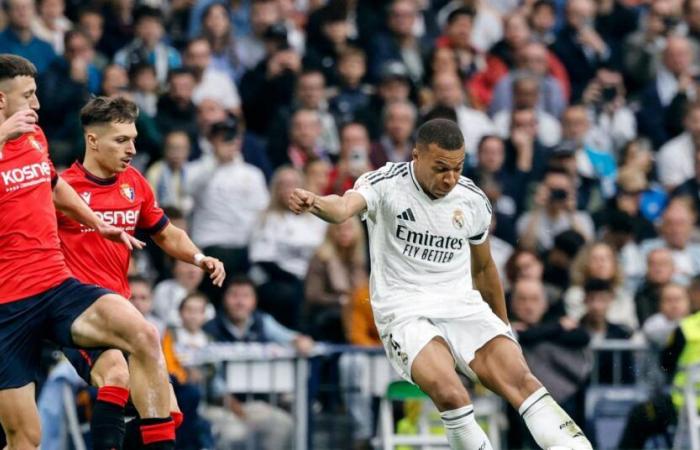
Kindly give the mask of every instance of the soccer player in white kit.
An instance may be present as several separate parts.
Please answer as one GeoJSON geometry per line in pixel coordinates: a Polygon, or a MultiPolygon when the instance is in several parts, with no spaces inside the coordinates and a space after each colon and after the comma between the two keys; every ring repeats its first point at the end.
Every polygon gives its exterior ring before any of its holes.
{"type": "Polygon", "coordinates": [[[484,385],[504,398],[519,411],[538,445],[546,449],[553,447],[577,450],[591,450],[592,446],[579,428],[531,373],[510,330],[502,287],[489,248],[488,233],[492,212],[488,199],[472,181],[461,175],[465,157],[463,136],[456,123],[445,119],[433,119],[420,127],[411,163],[390,163],[359,178],[354,187],[342,196],[320,196],[298,188],[289,198],[289,208],[296,213],[310,212],[329,222],[340,223],[359,213],[368,222],[371,263],[370,297],[376,323],[386,352],[393,366],[403,378],[418,385],[433,401],[440,412],[451,449],[461,450],[485,450],[493,448],[475,420],[470,398],[457,373],[478,377],[484,385]]]}

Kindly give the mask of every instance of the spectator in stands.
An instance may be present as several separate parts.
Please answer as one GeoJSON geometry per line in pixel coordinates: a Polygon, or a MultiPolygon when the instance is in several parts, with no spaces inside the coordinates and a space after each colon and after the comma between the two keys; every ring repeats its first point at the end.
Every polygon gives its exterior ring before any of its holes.
{"type": "Polygon", "coordinates": [[[89,99],[90,95],[99,93],[101,76],[99,69],[93,64],[94,54],[93,44],[87,35],[79,30],[72,30],[65,34],[65,53],[60,57],[55,58],[39,81],[38,93],[41,99],[42,124],[44,131],[52,144],[71,146],[75,135],[75,129],[79,126],[78,119],[79,111],[89,99]]]}
{"type": "Polygon", "coordinates": [[[633,227],[632,232],[636,242],[655,237],[656,231],[653,225],[642,213],[640,207],[640,200],[642,193],[648,188],[648,183],[643,173],[635,168],[631,167],[621,169],[618,173],[616,195],[606,202],[606,206],[602,208],[593,214],[593,219],[596,225],[596,229],[605,229],[610,227],[612,221],[616,214],[624,214],[633,219],[632,224],[633,227]]]}
{"type": "MultiPolygon", "coordinates": [[[[608,281],[592,278],[587,281],[583,288],[584,292],[585,315],[581,317],[580,324],[591,335],[591,345],[610,339],[631,339],[632,333],[622,325],[608,321],[609,311],[615,296],[613,285],[608,281]]],[[[610,384],[614,382],[631,383],[635,378],[633,356],[628,352],[623,353],[621,359],[621,367],[613,371],[614,359],[611,351],[598,351],[598,381],[602,384],[610,384]],[[622,376],[620,380],[613,380],[614,373],[618,373],[622,376]]]]}
{"type": "Polygon", "coordinates": [[[671,192],[671,197],[687,197],[692,199],[696,211],[700,211],[700,197],[697,192],[700,192],[700,150],[696,150],[694,157],[695,164],[694,165],[694,176],[688,179],[671,192]]]}
{"type": "MultiPolygon", "coordinates": [[[[221,2],[214,0],[198,0],[188,7],[188,13],[189,21],[187,31],[190,38],[195,37],[204,33],[203,26],[203,17],[213,3],[221,3],[225,6],[227,14],[232,25],[231,33],[236,37],[251,34],[251,24],[252,20],[251,13],[251,4],[255,2],[248,0],[244,0],[240,1],[236,0],[221,2]]],[[[259,16],[259,12],[256,12],[255,17],[259,16]]]]}
{"type": "MultiPolygon", "coordinates": [[[[444,30],[444,34],[436,40],[435,46],[439,48],[443,47],[451,49],[456,59],[458,71],[461,77],[468,79],[479,71],[485,67],[485,60],[473,43],[479,36],[474,32],[475,12],[473,8],[464,7],[460,7],[449,14],[444,30]]],[[[496,40],[501,39],[499,35],[496,40]]]]}
{"type": "MultiPolygon", "coordinates": [[[[352,420],[353,428],[353,448],[360,449],[369,448],[369,442],[373,434],[374,416],[374,410],[372,406],[373,381],[371,376],[373,372],[372,363],[369,355],[361,352],[341,354],[339,364],[340,386],[352,420]]],[[[357,287],[350,297],[343,315],[343,328],[349,344],[368,348],[377,348],[382,344],[376,328],[370,304],[368,283],[357,287]]],[[[389,376],[396,376],[392,370],[389,376]]]]}
{"type": "Polygon", "coordinates": [[[304,298],[304,281],[311,258],[322,241],[327,228],[327,224],[311,214],[295,215],[286,206],[287,200],[294,190],[303,187],[303,179],[300,171],[287,167],[282,167],[275,172],[270,185],[271,198],[267,210],[260,215],[252,232],[249,256],[252,266],[250,274],[256,284],[260,299],[260,309],[270,314],[279,322],[292,329],[301,329],[301,315],[304,298]]]}
{"type": "Polygon", "coordinates": [[[327,161],[319,159],[308,161],[304,168],[304,176],[306,189],[318,195],[325,195],[329,186],[330,174],[332,167],[327,161]]]}
{"type": "Polygon", "coordinates": [[[56,55],[50,44],[38,38],[32,30],[32,26],[36,13],[34,0],[7,0],[4,4],[4,8],[7,15],[7,26],[0,34],[0,53],[9,53],[21,56],[32,62],[40,74],[47,70],[56,55]]]}
{"type": "Polygon", "coordinates": [[[368,133],[364,125],[358,122],[349,122],[340,127],[340,142],[341,146],[340,157],[335,167],[331,170],[327,194],[333,194],[342,195],[349,189],[353,187],[356,179],[361,175],[374,169],[370,156],[370,143],[368,133]]]}
{"type": "Polygon", "coordinates": [[[469,43],[480,52],[485,52],[501,39],[503,35],[503,25],[498,13],[492,9],[487,4],[477,0],[452,0],[438,12],[438,23],[442,25],[447,24],[447,34],[452,40],[458,36],[460,41],[469,43]],[[469,25],[462,23],[467,15],[471,17],[469,25]],[[449,31],[453,26],[460,29],[460,33],[449,31]]]}
{"type": "Polygon", "coordinates": [[[366,72],[366,57],[364,51],[356,47],[348,47],[339,54],[337,66],[338,74],[338,81],[337,90],[333,96],[329,99],[329,110],[333,113],[337,123],[343,124],[353,119],[357,113],[367,107],[372,90],[372,87],[363,82],[366,72]]]}
{"type": "MultiPolygon", "coordinates": [[[[243,111],[247,130],[257,134],[262,137],[267,133],[275,111],[281,107],[287,107],[291,104],[297,76],[301,69],[301,56],[289,46],[286,28],[281,24],[271,25],[265,33],[266,51],[264,58],[253,68],[246,72],[240,82],[240,89],[243,105],[243,111]]],[[[266,5],[270,4],[276,8],[276,2],[268,0],[257,0],[254,6],[259,4],[266,5]]]]}
{"type": "Polygon", "coordinates": [[[160,335],[162,336],[166,326],[166,323],[154,314],[153,305],[154,307],[152,285],[146,278],[136,275],[130,275],[128,281],[131,294],[130,301],[148,321],[158,329],[160,335]]]}
{"type": "MultiPolygon", "coordinates": [[[[97,8],[91,7],[88,6],[80,9],[77,14],[77,17],[75,27],[84,31],[90,38],[94,48],[100,41],[104,32],[104,17],[97,8]]],[[[101,51],[95,48],[95,63],[98,68],[102,69],[109,63],[109,59],[101,51]]]]}
{"type": "Polygon", "coordinates": [[[582,94],[582,101],[586,105],[592,123],[591,132],[591,142],[600,150],[614,155],[623,145],[636,137],[637,133],[636,119],[631,109],[626,105],[624,85],[622,75],[618,71],[606,68],[600,68],[582,94]]]}
{"type": "Polygon", "coordinates": [[[668,191],[673,191],[674,189],[695,176],[695,155],[700,149],[700,102],[689,105],[684,117],[684,122],[685,132],[674,138],[669,141],[660,148],[657,157],[657,165],[659,180],[668,191]]]}
{"type": "MultiPolygon", "coordinates": [[[[506,159],[504,165],[505,170],[512,175],[520,172],[520,179],[525,175],[527,181],[536,181],[541,179],[547,167],[552,151],[541,142],[538,136],[538,114],[533,108],[513,109],[509,122],[510,122],[509,136],[505,143],[506,159]]],[[[519,194],[518,204],[521,209],[526,192],[522,190],[519,194]]]]}
{"type": "Polygon", "coordinates": [[[226,73],[228,77],[235,82],[239,81],[243,74],[245,69],[240,61],[236,52],[236,40],[234,36],[234,31],[238,34],[239,30],[233,30],[231,19],[225,4],[220,2],[212,2],[204,11],[201,17],[202,36],[209,42],[211,50],[211,67],[219,71],[226,73]]]}
{"type": "Polygon", "coordinates": [[[587,211],[576,210],[575,190],[571,176],[566,172],[560,169],[549,169],[537,187],[534,197],[533,209],[523,214],[518,220],[516,227],[523,247],[531,249],[548,250],[554,245],[554,237],[563,231],[574,230],[588,240],[592,239],[594,232],[593,222],[587,211]]]}
{"type": "Polygon", "coordinates": [[[659,311],[660,297],[661,289],[666,285],[672,282],[674,273],[674,265],[673,256],[670,250],[662,247],[650,251],[646,258],[646,274],[635,294],[634,300],[639,323],[643,323],[650,317],[659,311]]]}
{"type": "Polygon", "coordinates": [[[614,250],[609,244],[600,241],[591,244],[581,250],[574,260],[571,267],[571,276],[572,284],[564,295],[564,300],[567,316],[577,321],[585,314],[585,287],[588,281],[594,279],[606,281],[613,290],[614,297],[612,302],[607,309],[607,319],[615,323],[626,326],[631,330],[635,330],[639,327],[632,295],[624,289],[624,275],[614,250]]]}
{"type": "Polygon", "coordinates": [[[139,108],[139,113],[147,115],[151,118],[155,118],[157,114],[158,95],[160,90],[155,69],[156,68],[148,64],[141,64],[132,66],[129,72],[130,86],[130,95],[139,108]]]}
{"type": "Polygon", "coordinates": [[[415,107],[411,102],[398,100],[387,104],[383,113],[383,132],[378,141],[372,144],[370,154],[371,165],[376,168],[382,167],[388,162],[399,162],[410,161],[412,157],[413,141],[413,131],[415,128],[418,113],[415,107]]]}
{"type": "Polygon", "coordinates": [[[640,134],[650,138],[656,150],[682,132],[678,125],[682,122],[683,111],[673,105],[682,99],[696,99],[696,91],[693,75],[697,62],[688,39],[680,36],[669,36],[666,41],[666,45],[663,52],[662,65],[657,72],[654,80],[646,87],[641,96],[641,108],[638,114],[640,134]]]}
{"type": "Polygon", "coordinates": [[[297,169],[302,169],[309,160],[328,158],[328,151],[324,148],[320,146],[320,141],[322,130],[321,120],[316,110],[307,109],[300,109],[293,113],[290,123],[289,134],[289,147],[285,148],[283,152],[269,155],[271,164],[276,168],[281,166],[290,164],[297,169]]]}
{"type": "Polygon", "coordinates": [[[532,5],[529,11],[528,18],[534,40],[539,43],[548,46],[554,43],[556,36],[554,32],[557,18],[556,10],[554,2],[550,0],[536,0],[532,5]]]}
{"type": "Polygon", "coordinates": [[[180,67],[181,63],[181,58],[177,50],[163,42],[165,31],[163,27],[163,18],[161,10],[147,6],[140,6],[134,13],[135,34],[133,39],[130,43],[115,54],[114,61],[128,70],[131,66],[143,63],[152,64],[156,69],[157,77],[160,83],[165,83],[170,70],[180,67]]]}
{"type": "Polygon", "coordinates": [[[617,164],[613,155],[602,149],[596,141],[589,114],[584,106],[574,106],[567,107],[562,120],[562,137],[566,144],[572,146],[575,152],[575,166],[571,167],[572,174],[587,181],[579,183],[588,185],[587,192],[579,192],[579,206],[587,209],[594,210],[600,207],[605,199],[612,197],[615,192],[615,179],[617,172],[617,164]],[[596,199],[596,193],[604,198],[596,199]]]}
{"type": "Polygon", "coordinates": [[[194,74],[191,70],[182,68],[171,71],[168,75],[168,84],[167,91],[158,99],[156,120],[162,133],[167,133],[173,130],[183,130],[187,132],[193,142],[197,139],[196,112],[196,107],[193,102],[192,98],[196,82],[194,74]]]}
{"type": "Polygon", "coordinates": [[[203,330],[203,326],[207,320],[206,311],[211,308],[208,298],[200,292],[194,291],[184,297],[178,307],[180,327],[169,326],[164,333],[162,343],[167,369],[171,376],[174,391],[183,415],[183,421],[177,432],[178,449],[197,450],[203,448],[214,448],[214,439],[210,424],[203,419],[199,413],[201,397],[201,387],[205,381],[205,373],[200,367],[192,365],[193,356],[199,351],[203,350],[210,342],[210,338],[203,330]]]}
{"type": "MultiPolygon", "coordinates": [[[[257,301],[255,288],[251,280],[239,276],[232,279],[225,292],[221,309],[215,318],[205,324],[204,329],[216,343],[274,343],[295,348],[302,355],[308,355],[314,345],[314,341],[309,337],[286,328],[280,324],[270,315],[257,310],[257,301]]],[[[252,431],[257,430],[262,436],[261,447],[266,450],[286,449],[290,447],[293,428],[293,422],[288,412],[262,401],[244,401],[226,393],[222,402],[230,411],[224,418],[219,410],[215,416],[209,411],[204,414],[209,420],[231,422],[230,412],[236,415],[233,419],[238,422],[242,420],[249,423],[252,431]]]]}
{"type": "Polygon", "coordinates": [[[275,154],[288,147],[289,143],[288,131],[292,115],[298,109],[308,109],[316,111],[320,119],[322,128],[320,140],[320,144],[332,156],[338,155],[339,147],[338,129],[335,117],[329,112],[328,97],[325,80],[322,72],[315,69],[306,69],[300,73],[296,83],[294,99],[289,108],[280,108],[275,117],[268,133],[268,153],[275,154]]]}
{"type": "Polygon", "coordinates": [[[195,77],[195,86],[192,95],[192,99],[195,105],[199,104],[204,98],[216,98],[224,107],[228,111],[233,114],[240,115],[241,101],[236,86],[226,72],[220,71],[212,66],[211,52],[211,48],[208,40],[203,37],[192,39],[187,45],[183,55],[183,65],[191,70],[195,77]]]}
{"type": "MultiPolygon", "coordinates": [[[[189,294],[197,290],[203,279],[203,274],[202,270],[195,266],[179,260],[174,262],[173,271],[173,278],[162,281],[156,285],[153,294],[153,312],[158,317],[168,326],[181,326],[180,320],[179,307],[181,301],[189,294]]],[[[207,313],[210,319],[213,315],[213,309],[210,307],[207,313]]]]}
{"type": "Polygon", "coordinates": [[[209,137],[213,146],[213,158],[205,158],[190,167],[188,186],[195,202],[192,223],[192,238],[207,255],[214,256],[224,262],[227,273],[234,274],[248,271],[248,248],[253,228],[260,213],[267,207],[269,198],[264,175],[259,169],[243,161],[240,151],[241,141],[239,126],[234,119],[214,125],[210,130],[209,137]]]}
{"type": "Polygon", "coordinates": [[[655,348],[660,349],[666,346],[669,341],[670,336],[679,325],[681,320],[690,314],[690,301],[688,293],[684,286],[674,283],[668,283],[661,288],[660,295],[659,310],[645,321],[642,328],[644,335],[647,339],[655,348]]]}
{"type": "Polygon", "coordinates": [[[664,247],[670,249],[673,255],[675,271],[678,282],[686,282],[694,276],[700,274],[700,244],[691,241],[697,214],[693,207],[692,200],[686,197],[673,198],[664,212],[659,229],[660,237],[642,241],[642,251],[647,255],[652,249],[664,247]]]}
{"type": "MultiPolygon", "coordinates": [[[[572,417],[584,418],[583,388],[592,368],[592,359],[587,347],[590,340],[589,334],[574,320],[566,316],[547,321],[546,314],[549,304],[544,286],[540,280],[533,278],[516,280],[512,290],[511,305],[512,326],[527,362],[548,387],[550,393],[572,417]]],[[[519,433],[509,432],[510,448],[520,447],[525,434],[523,429],[517,426],[519,433]]]]}
{"type": "Polygon", "coordinates": [[[564,26],[558,33],[552,49],[565,67],[569,75],[571,84],[571,102],[576,102],[581,99],[583,91],[601,65],[607,63],[610,57],[610,48],[597,32],[592,25],[596,12],[596,4],[591,0],[573,0],[566,3],[566,22],[564,26]]]}
{"type": "Polygon", "coordinates": [[[370,96],[367,106],[362,110],[356,112],[355,119],[364,123],[369,131],[371,140],[375,141],[379,138],[384,130],[383,127],[385,117],[383,113],[386,107],[389,103],[410,101],[412,83],[406,67],[401,63],[396,61],[392,61],[383,65],[380,71],[375,93],[370,96]]]}
{"type": "Polygon", "coordinates": [[[489,104],[489,113],[493,115],[504,110],[509,110],[513,108],[513,82],[517,74],[522,72],[538,78],[539,82],[539,92],[537,109],[545,112],[557,118],[560,116],[566,106],[570,87],[566,71],[556,57],[542,44],[538,42],[529,42],[519,48],[515,56],[515,66],[498,81],[493,89],[493,95],[489,104]]]}
{"type": "Polygon", "coordinates": [[[668,34],[673,31],[670,25],[674,11],[674,7],[671,2],[656,1],[650,3],[647,14],[644,18],[639,30],[632,33],[625,39],[622,49],[622,59],[625,78],[632,94],[637,94],[653,81],[662,65],[661,60],[661,54],[665,47],[668,34]]]}
{"type": "Polygon", "coordinates": [[[189,136],[185,131],[173,130],[166,134],[164,140],[163,159],[153,163],[147,171],[146,176],[154,191],[161,207],[168,206],[175,206],[187,216],[192,208],[192,198],[188,193],[185,166],[191,151],[191,144],[189,136]]]}
{"type": "Polygon", "coordinates": [[[65,4],[63,0],[39,0],[37,4],[38,12],[32,24],[32,31],[35,36],[40,39],[51,44],[56,54],[61,55],[64,51],[64,41],[65,33],[73,27],[71,21],[65,17],[65,4]]]}
{"type": "Polygon", "coordinates": [[[527,279],[542,280],[544,268],[544,266],[540,258],[536,253],[526,249],[520,248],[516,248],[506,263],[504,273],[504,281],[507,281],[508,291],[512,291],[515,282],[521,279],[527,279]]]}
{"type": "Polygon", "coordinates": [[[309,265],[305,286],[307,321],[313,337],[318,340],[336,342],[345,342],[345,335],[342,331],[342,312],[348,305],[357,289],[365,285],[367,281],[364,233],[361,224],[357,218],[352,218],[341,224],[329,226],[325,239],[315,253],[309,265]]]}
{"type": "Polygon", "coordinates": [[[494,124],[484,113],[468,106],[464,89],[457,74],[455,73],[438,73],[433,79],[433,84],[432,88],[435,96],[436,105],[453,109],[457,117],[457,122],[464,136],[465,142],[465,150],[469,156],[475,153],[479,141],[485,134],[493,134],[495,130],[494,124]]]}
{"type": "Polygon", "coordinates": [[[320,24],[321,33],[318,39],[309,39],[308,46],[304,58],[304,66],[310,68],[322,71],[327,83],[332,86],[337,86],[339,82],[338,66],[340,54],[356,43],[350,36],[350,27],[348,16],[347,6],[340,3],[330,3],[317,11],[320,24]]]}
{"type": "Polygon", "coordinates": [[[585,238],[579,233],[574,230],[570,229],[555,236],[552,248],[543,256],[544,266],[543,278],[548,293],[548,297],[555,300],[556,308],[553,303],[550,307],[550,311],[554,310],[556,316],[566,315],[564,303],[562,298],[564,293],[569,287],[571,283],[571,274],[570,268],[573,261],[579,251],[585,244],[585,238]]]}
{"type": "MultiPolygon", "coordinates": [[[[234,32],[238,36],[236,48],[238,58],[243,66],[247,69],[252,69],[265,59],[267,52],[266,47],[266,43],[269,36],[268,32],[273,25],[278,24],[281,18],[278,2],[274,0],[251,0],[249,16],[245,15],[245,19],[249,24],[249,32],[239,33],[236,28],[236,24],[235,15],[232,15],[234,26],[234,32]]],[[[280,37],[283,36],[286,41],[289,35],[285,27],[280,27],[280,37]]],[[[191,37],[196,36],[192,33],[191,37]]]]}
{"type": "MultiPolygon", "coordinates": [[[[561,136],[561,126],[559,122],[556,118],[540,108],[541,84],[540,80],[537,76],[526,73],[520,73],[513,76],[512,87],[513,111],[526,109],[535,110],[537,117],[537,137],[540,142],[547,147],[551,147],[559,143],[561,136]]],[[[499,134],[505,138],[509,137],[510,125],[512,113],[511,110],[502,110],[494,115],[493,120],[499,134]]]]}
{"type": "Polygon", "coordinates": [[[389,3],[387,14],[387,32],[380,33],[372,39],[369,57],[369,73],[373,79],[378,79],[383,65],[390,61],[399,61],[406,67],[411,79],[415,83],[419,83],[424,77],[423,61],[430,45],[428,36],[419,37],[415,35],[414,31],[418,15],[418,4],[412,0],[394,0],[389,3]]]}

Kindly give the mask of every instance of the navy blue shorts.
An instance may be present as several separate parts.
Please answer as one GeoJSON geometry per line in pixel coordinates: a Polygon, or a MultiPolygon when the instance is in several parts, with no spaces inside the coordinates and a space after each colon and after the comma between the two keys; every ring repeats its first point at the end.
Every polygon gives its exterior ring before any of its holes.
{"type": "Polygon", "coordinates": [[[94,364],[97,360],[106,350],[104,349],[88,349],[66,348],[62,348],[61,350],[79,375],[86,383],[90,385],[92,384],[91,377],[91,371],[94,364]]]}
{"type": "Polygon", "coordinates": [[[99,286],[84,284],[71,277],[56,287],[34,296],[8,303],[0,304],[0,364],[0,389],[18,388],[35,381],[38,377],[39,361],[43,339],[47,339],[62,347],[76,347],[71,334],[71,327],[74,321],[99,298],[112,292],[99,286]]]}

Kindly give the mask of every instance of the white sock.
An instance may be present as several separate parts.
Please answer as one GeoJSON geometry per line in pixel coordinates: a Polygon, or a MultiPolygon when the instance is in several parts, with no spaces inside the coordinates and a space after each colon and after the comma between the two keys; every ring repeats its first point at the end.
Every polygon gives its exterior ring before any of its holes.
{"type": "Polygon", "coordinates": [[[570,417],[553,399],[544,387],[542,387],[529,396],[520,407],[519,411],[532,435],[539,446],[545,449],[556,446],[560,446],[574,450],[592,450],[592,446],[581,430],[570,417]]]}
{"type": "Polygon", "coordinates": [[[477,423],[475,419],[473,405],[468,405],[457,409],[441,412],[440,415],[444,425],[449,445],[452,450],[492,450],[492,447],[486,435],[477,423]]]}

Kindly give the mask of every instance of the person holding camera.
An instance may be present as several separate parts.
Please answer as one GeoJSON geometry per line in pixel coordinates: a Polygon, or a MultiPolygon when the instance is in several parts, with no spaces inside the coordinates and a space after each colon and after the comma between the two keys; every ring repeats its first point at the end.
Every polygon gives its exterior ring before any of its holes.
{"type": "Polygon", "coordinates": [[[597,72],[595,77],[584,90],[582,99],[587,108],[593,126],[591,131],[592,139],[597,144],[598,150],[608,153],[615,152],[637,136],[637,124],[633,111],[626,105],[624,82],[620,72],[609,68],[600,68],[597,72]]]}
{"type": "Polygon", "coordinates": [[[568,230],[574,230],[589,240],[594,236],[594,226],[590,216],[586,211],[576,210],[576,191],[572,177],[563,168],[548,168],[541,183],[537,187],[533,199],[533,208],[521,216],[516,225],[521,247],[541,251],[549,250],[553,245],[554,236],[568,230]]]}

